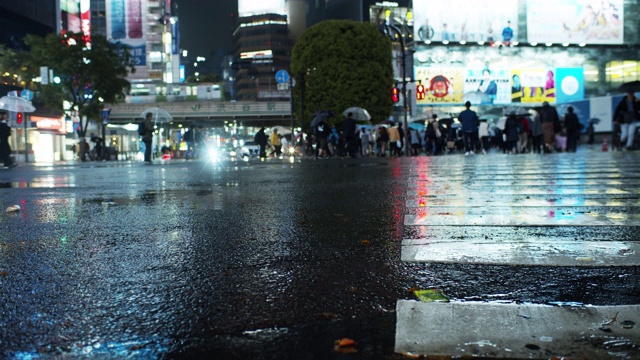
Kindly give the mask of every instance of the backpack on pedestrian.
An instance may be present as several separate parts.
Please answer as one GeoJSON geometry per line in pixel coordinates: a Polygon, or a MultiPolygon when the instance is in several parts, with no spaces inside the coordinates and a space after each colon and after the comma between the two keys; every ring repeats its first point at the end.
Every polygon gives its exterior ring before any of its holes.
{"type": "Polygon", "coordinates": [[[140,136],[144,136],[146,132],[145,121],[144,119],[143,121],[139,122],[138,127],[138,133],[140,136]]]}

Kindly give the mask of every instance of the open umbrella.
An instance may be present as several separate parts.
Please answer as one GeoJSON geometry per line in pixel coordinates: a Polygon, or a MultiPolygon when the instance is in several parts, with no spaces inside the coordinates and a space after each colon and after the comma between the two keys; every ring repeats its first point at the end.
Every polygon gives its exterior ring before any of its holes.
{"type": "Polygon", "coordinates": [[[640,90],[640,81],[630,81],[632,82],[627,82],[620,85],[618,89],[623,92],[639,92],[640,90]]]}
{"type": "Polygon", "coordinates": [[[408,124],[408,127],[411,129],[413,129],[421,131],[425,129],[425,125],[424,123],[416,122],[412,122],[408,124]]]}
{"type": "Polygon", "coordinates": [[[359,121],[369,121],[371,120],[371,116],[369,115],[368,111],[362,108],[356,107],[351,107],[342,112],[343,116],[347,117],[349,113],[351,113],[354,120],[359,121]]]}
{"type": "Polygon", "coordinates": [[[332,114],[331,112],[326,110],[318,110],[320,111],[316,111],[313,115],[314,116],[312,122],[309,126],[313,127],[317,126],[320,122],[324,121],[333,115],[332,114]]]}
{"type": "Polygon", "coordinates": [[[503,114],[506,115],[510,115],[512,114],[518,116],[530,115],[529,110],[520,106],[508,106],[504,109],[503,114]]]}
{"type": "Polygon", "coordinates": [[[491,97],[483,92],[476,90],[477,91],[472,91],[465,93],[462,97],[462,101],[464,102],[468,101],[473,104],[483,104],[490,103],[492,102],[491,97]]]}
{"type": "Polygon", "coordinates": [[[37,109],[32,105],[31,101],[29,101],[20,97],[14,96],[3,96],[0,100],[0,109],[9,111],[14,112],[26,112],[28,113],[33,112],[37,109]]]}
{"type": "Polygon", "coordinates": [[[150,113],[154,116],[152,118],[154,121],[154,123],[167,123],[172,121],[173,117],[165,110],[161,108],[155,107],[151,108],[149,108],[142,112],[142,117],[146,117],[146,113],[150,113]]]}
{"type": "Polygon", "coordinates": [[[598,118],[592,118],[588,120],[589,123],[596,124],[600,123],[601,120],[598,118]]]}
{"type": "Polygon", "coordinates": [[[272,132],[277,129],[277,133],[281,135],[286,135],[291,134],[291,128],[287,128],[283,126],[275,126],[270,129],[270,132],[272,132]]]}

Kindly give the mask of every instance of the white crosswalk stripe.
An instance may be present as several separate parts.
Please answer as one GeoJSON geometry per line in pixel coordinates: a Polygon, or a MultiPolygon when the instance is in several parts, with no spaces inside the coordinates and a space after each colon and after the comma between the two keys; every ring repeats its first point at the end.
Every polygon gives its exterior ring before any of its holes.
{"type": "MultiPolygon", "coordinates": [[[[591,151],[575,154],[468,157],[434,157],[417,160],[409,176],[404,225],[411,228],[416,237],[402,240],[402,261],[417,263],[472,264],[479,266],[517,266],[599,268],[640,266],[640,235],[617,240],[613,234],[621,229],[627,234],[640,225],[640,154],[616,154],[591,151]],[[447,235],[463,228],[472,230],[473,236],[456,238],[447,235]],[[485,233],[483,229],[505,229],[509,236],[485,233]],[[600,234],[596,236],[558,236],[558,233],[600,234]]],[[[452,299],[452,303],[427,303],[405,300],[398,301],[397,309],[396,352],[410,354],[460,356],[484,356],[492,358],[546,358],[567,356],[579,358],[600,359],[640,357],[640,331],[637,326],[625,328],[615,314],[622,314],[629,324],[640,321],[640,305],[559,307],[539,304],[507,304],[463,301],[452,299]],[[615,340],[620,347],[609,352],[603,344],[615,340]]]]}

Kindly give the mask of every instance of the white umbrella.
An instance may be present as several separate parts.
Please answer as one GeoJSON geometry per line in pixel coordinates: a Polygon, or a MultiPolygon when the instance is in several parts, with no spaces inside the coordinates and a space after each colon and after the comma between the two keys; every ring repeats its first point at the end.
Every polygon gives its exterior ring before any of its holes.
{"type": "Polygon", "coordinates": [[[270,129],[270,132],[272,132],[275,130],[277,130],[278,134],[282,135],[286,135],[291,134],[291,128],[287,128],[283,126],[275,126],[270,129]]]}
{"type": "Polygon", "coordinates": [[[491,97],[488,95],[480,91],[474,91],[468,92],[464,94],[463,93],[462,100],[464,102],[468,101],[473,104],[482,104],[491,103],[491,97]]]}
{"type": "Polygon", "coordinates": [[[349,113],[351,113],[354,120],[361,121],[369,121],[371,120],[371,116],[369,115],[368,111],[362,108],[356,107],[350,107],[343,112],[343,116],[347,117],[349,113]]]}
{"type": "Polygon", "coordinates": [[[0,109],[9,111],[14,112],[26,112],[28,113],[33,112],[37,109],[32,105],[31,101],[15,96],[3,96],[0,100],[0,109]]]}
{"type": "Polygon", "coordinates": [[[173,117],[165,110],[161,108],[155,107],[151,108],[149,108],[142,112],[142,117],[146,118],[147,113],[151,113],[153,115],[152,119],[154,120],[154,123],[167,123],[172,121],[173,117]]]}

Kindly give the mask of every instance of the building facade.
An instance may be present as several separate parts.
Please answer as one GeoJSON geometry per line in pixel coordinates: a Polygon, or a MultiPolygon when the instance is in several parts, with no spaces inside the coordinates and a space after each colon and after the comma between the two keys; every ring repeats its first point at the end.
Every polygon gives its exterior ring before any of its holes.
{"type": "Polygon", "coordinates": [[[287,100],[291,96],[288,82],[285,87],[279,86],[275,76],[279,70],[285,70],[289,69],[291,47],[287,19],[287,15],[272,13],[240,17],[238,26],[233,34],[235,46],[234,52],[235,70],[233,75],[234,83],[234,100],[245,100],[268,101],[287,100]]]}

